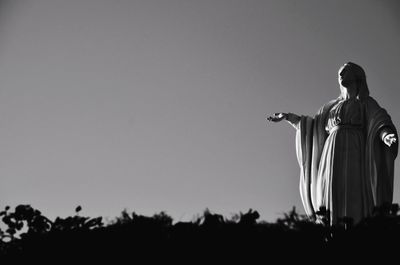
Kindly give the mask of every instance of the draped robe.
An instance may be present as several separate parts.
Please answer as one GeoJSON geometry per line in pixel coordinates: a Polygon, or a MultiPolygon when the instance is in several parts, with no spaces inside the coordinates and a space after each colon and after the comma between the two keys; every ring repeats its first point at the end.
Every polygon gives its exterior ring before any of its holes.
{"type": "Polygon", "coordinates": [[[398,150],[398,142],[394,143],[390,147],[385,144],[380,137],[380,133],[383,129],[395,134],[397,139],[397,131],[385,109],[381,108],[372,97],[368,96],[365,100],[354,99],[350,101],[339,98],[331,101],[321,107],[314,117],[302,116],[296,125],[296,153],[300,168],[300,195],[306,214],[311,217],[315,217],[316,212],[323,206],[330,212],[330,223],[335,224],[343,217],[351,217],[355,223],[371,214],[374,207],[387,203],[391,203],[393,198],[394,163],[398,150]]]}

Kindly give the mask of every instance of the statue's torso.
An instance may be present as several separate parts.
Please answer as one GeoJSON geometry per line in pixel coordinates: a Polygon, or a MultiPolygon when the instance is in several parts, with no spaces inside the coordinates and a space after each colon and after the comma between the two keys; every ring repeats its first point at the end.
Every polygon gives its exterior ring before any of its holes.
{"type": "Polygon", "coordinates": [[[340,100],[331,108],[329,112],[328,117],[325,128],[327,132],[331,131],[334,127],[342,125],[348,125],[358,127],[364,127],[364,121],[363,106],[361,102],[357,99],[349,99],[347,100],[340,100]]]}

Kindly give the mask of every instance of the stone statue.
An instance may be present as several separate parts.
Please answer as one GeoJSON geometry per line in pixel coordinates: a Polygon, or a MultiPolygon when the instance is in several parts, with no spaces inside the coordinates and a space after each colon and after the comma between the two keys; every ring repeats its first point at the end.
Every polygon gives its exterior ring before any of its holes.
{"type": "Polygon", "coordinates": [[[314,117],[302,116],[291,113],[276,113],[271,116],[267,117],[267,121],[278,122],[286,119],[296,130],[296,151],[300,169],[300,194],[305,211],[308,216],[315,218],[317,211],[323,207],[329,211],[330,225],[336,224],[344,217],[351,218],[355,224],[371,214],[374,208],[386,203],[393,203],[394,161],[398,153],[397,132],[388,113],[369,95],[365,72],[360,66],[349,61],[339,69],[338,80],[341,92],[339,97],[322,106],[314,117]]]}

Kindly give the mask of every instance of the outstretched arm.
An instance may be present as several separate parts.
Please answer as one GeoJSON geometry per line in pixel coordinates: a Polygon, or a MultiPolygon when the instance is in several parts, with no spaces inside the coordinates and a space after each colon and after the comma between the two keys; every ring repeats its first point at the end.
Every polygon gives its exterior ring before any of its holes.
{"type": "Polygon", "coordinates": [[[289,123],[295,128],[297,129],[297,125],[301,118],[301,117],[296,114],[292,113],[275,113],[272,115],[267,117],[266,119],[269,121],[276,122],[281,122],[279,121],[285,120],[289,123]]]}

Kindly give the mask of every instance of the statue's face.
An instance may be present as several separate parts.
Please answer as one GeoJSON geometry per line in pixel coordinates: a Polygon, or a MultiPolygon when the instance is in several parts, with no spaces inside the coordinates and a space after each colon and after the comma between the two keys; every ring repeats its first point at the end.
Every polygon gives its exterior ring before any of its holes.
{"type": "Polygon", "coordinates": [[[353,72],[351,70],[350,66],[347,64],[345,64],[339,69],[338,74],[338,81],[340,85],[347,88],[348,87],[352,85],[356,82],[356,79],[353,72]]]}

